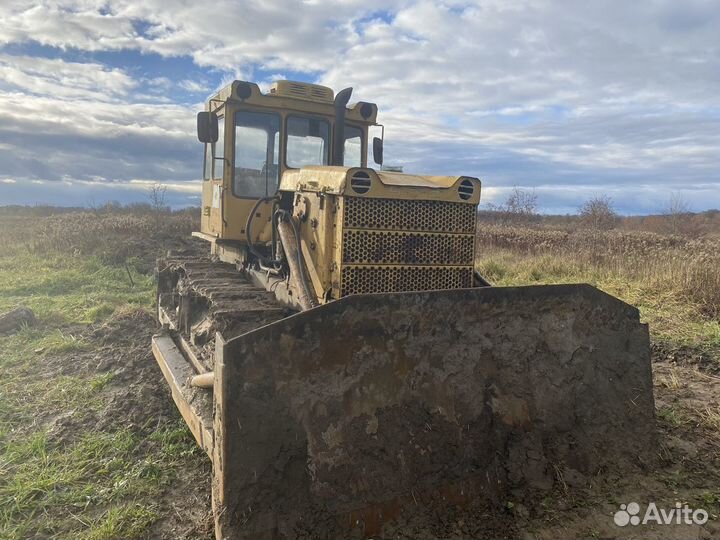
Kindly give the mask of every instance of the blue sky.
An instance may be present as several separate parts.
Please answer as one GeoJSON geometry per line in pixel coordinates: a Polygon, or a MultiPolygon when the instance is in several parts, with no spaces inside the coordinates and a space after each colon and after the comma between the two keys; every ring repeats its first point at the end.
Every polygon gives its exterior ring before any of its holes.
{"type": "Polygon", "coordinates": [[[201,148],[194,135],[194,115],[209,94],[235,78],[257,81],[264,87],[279,77],[321,83],[338,89],[353,85],[355,99],[377,102],[386,131],[386,161],[416,173],[473,175],[483,179],[485,202],[500,203],[514,185],[536,192],[543,212],[572,213],[589,197],[607,193],[622,213],[654,213],[667,208],[671,195],[680,195],[695,211],[720,207],[720,7],[715,0],[670,0],[579,2],[560,0],[493,0],[429,2],[414,0],[346,0],[340,3],[323,0],[247,2],[220,0],[213,7],[179,1],[5,0],[0,7],[0,200],[0,204],[100,204],[108,200],[145,201],[149,184],[166,183],[170,201],[176,206],[198,203],[201,148]]]}

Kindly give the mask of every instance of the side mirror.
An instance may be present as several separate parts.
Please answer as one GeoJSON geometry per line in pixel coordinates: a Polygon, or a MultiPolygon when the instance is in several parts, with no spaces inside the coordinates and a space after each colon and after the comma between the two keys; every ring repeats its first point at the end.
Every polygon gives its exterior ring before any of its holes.
{"type": "Polygon", "coordinates": [[[376,164],[382,165],[383,161],[383,140],[378,137],[373,137],[373,158],[376,164]]]}
{"type": "Polygon", "coordinates": [[[214,143],[218,141],[218,118],[216,112],[206,112],[197,112],[197,135],[200,142],[207,143],[214,143]]]}

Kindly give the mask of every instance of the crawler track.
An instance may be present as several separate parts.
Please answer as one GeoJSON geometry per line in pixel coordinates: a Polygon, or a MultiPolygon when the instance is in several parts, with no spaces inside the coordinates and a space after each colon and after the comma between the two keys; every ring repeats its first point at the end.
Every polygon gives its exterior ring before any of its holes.
{"type": "Polygon", "coordinates": [[[158,314],[160,322],[174,331],[185,353],[193,363],[198,371],[213,371],[215,335],[218,331],[227,339],[243,334],[288,316],[293,312],[278,302],[273,293],[252,284],[248,278],[231,264],[214,261],[207,257],[176,255],[158,261],[158,314]]]}

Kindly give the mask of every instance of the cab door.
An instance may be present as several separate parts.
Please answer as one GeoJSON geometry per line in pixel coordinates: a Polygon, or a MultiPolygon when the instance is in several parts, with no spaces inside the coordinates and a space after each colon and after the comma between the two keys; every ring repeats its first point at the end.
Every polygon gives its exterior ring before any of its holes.
{"type": "Polygon", "coordinates": [[[201,221],[201,228],[202,232],[219,237],[223,236],[223,219],[222,212],[224,193],[224,173],[226,166],[224,143],[225,139],[225,127],[224,116],[221,116],[222,112],[218,110],[218,142],[206,144],[204,178],[202,192],[203,207],[201,221]]]}
{"type": "Polygon", "coordinates": [[[226,116],[234,120],[228,120],[227,139],[226,181],[223,201],[223,238],[246,243],[248,234],[246,229],[251,211],[255,208],[255,213],[250,221],[251,227],[250,235],[253,244],[269,244],[272,240],[272,217],[274,208],[272,202],[267,201],[254,208],[260,199],[271,197],[277,192],[279,173],[281,166],[280,158],[282,117],[280,113],[274,110],[245,107],[234,109],[229,104],[226,116]]]}

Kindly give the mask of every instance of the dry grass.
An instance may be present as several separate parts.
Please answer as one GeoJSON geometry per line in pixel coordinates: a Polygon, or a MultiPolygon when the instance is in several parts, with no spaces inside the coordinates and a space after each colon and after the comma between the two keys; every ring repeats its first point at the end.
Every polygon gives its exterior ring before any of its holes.
{"type": "Polygon", "coordinates": [[[665,376],[660,376],[658,379],[658,383],[664,387],[671,390],[677,390],[682,388],[686,385],[680,380],[680,371],[676,368],[672,368],[669,373],[665,376]]]}
{"type": "Polygon", "coordinates": [[[36,228],[31,243],[31,249],[37,252],[56,250],[77,255],[99,255],[107,262],[114,263],[119,262],[157,244],[170,240],[189,237],[192,230],[196,230],[199,224],[194,216],[186,213],[180,214],[163,213],[159,217],[148,215],[99,214],[89,213],[73,213],[48,217],[36,228]]]}
{"type": "Polygon", "coordinates": [[[699,414],[702,425],[720,434],[720,405],[707,405],[704,409],[699,411],[699,414]]]}
{"type": "Polygon", "coordinates": [[[6,255],[58,255],[77,257],[95,257],[105,264],[116,265],[131,265],[144,274],[151,270],[155,257],[165,249],[179,247],[189,239],[192,231],[199,230],[199,212],[167,212],[134,214],[125,212],[64,212],[54,215],[38,217],[34,216],[0,216],[0,228],[4,231],[0,238],[0,249],[6,255]]]}
{"type": "MultiPolygon", "coordinates": [[[[615,279],[642,284],[645,289],[655,291],[660,295],[671,290],[674,299],[697,306],[704,316],[714,320],[720,317],[720,238],[695,239],[644,232],[539,229],[481,224],[477,236],[478,251],[481,262],[501,258],[508,254],[545,261],[547,267],[541,271],[552,276],[590,276],[596,279],[615,279]]],[[[489,271],[497,270],[490,265],[489,271]]]]}

